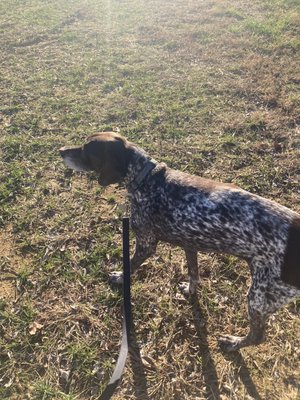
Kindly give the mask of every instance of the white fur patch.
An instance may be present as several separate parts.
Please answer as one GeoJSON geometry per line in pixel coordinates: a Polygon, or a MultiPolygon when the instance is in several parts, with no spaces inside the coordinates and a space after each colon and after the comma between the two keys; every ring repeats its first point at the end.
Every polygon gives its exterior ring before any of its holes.
{"type": "Polygon", "coordinates": [[[76,163],[71,157],[67,157],[67,155],[63,160],[66,166],[75,171],[88,171],[88,169],[84,166],[81,164],[76,163]]]}

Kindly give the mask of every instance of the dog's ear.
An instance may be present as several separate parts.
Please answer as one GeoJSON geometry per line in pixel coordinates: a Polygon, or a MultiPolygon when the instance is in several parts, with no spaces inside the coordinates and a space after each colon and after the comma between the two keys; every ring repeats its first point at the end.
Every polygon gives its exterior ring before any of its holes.
{"type": "Polygon", "coordinates": [[[89,161],[94,171],[99,172],[99,184],[106,185],[120,182],[125,176],[127,172],[130,159],[131,152],[126,139],[118,135],[100,134],[89,139],[91,139],[84,147],[84,152],[89,161]]]}
{"type": "Polygon", "coordinates": [[[104,161],[104,167],[99,178],[100,183],[101,183],[100,179],[102,179],[102,184],[118,183],[123,180],[127,173],[131,155],[132,152],[129,147],[126,139],[118,136],[117,135],[114,139],[105,143],[106,148],[104,161]]]}
{"type": "Polygon", "coordinates": [[[106,160],[105,160],[107,164],[112,164],[112,168],[119,172],[123,176],[125,176],[128,168],[130,152],[128,148],[128,143],[126,139],[122,137],[116,136],[113,141],[109,141],[105,144],[107,145],[106,160]]]}

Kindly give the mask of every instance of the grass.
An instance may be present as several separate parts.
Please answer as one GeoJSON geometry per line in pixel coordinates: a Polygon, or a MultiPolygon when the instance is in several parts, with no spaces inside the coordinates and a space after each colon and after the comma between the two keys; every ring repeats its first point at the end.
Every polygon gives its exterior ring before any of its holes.
{"type": "MultiPolygon", "coordinates": [[[[150,1],[85,0],[81,1],[3,0],[0,6],[0,31],[2,39],[0,141],[0,399],[96,399],[113,371],[120,344],[120,296],[109,289],[107,279],[110,271],[121,268],[121,204],[125,198],[124,190],[114,187],[104,190],[97,185],[96,177],[71,172],[63,166],[58,153],[59,146],[76,143],[97,131],[113,129],[120,132],[146,149],[151,155],[175,168],[208,177],[234,183],[299,211],[300,144],[299,51],[299,2],[294,0],[150,1]]],[[[240,355],[227,356],[220,352],[215,338],[222,333],[244,333],[247,328],[246,295],[250,277],[247,266],[238,259],[221,255],[199,255],[202,279],[198,302],[206,326],[197,323],[197,311],[179,295],[178,284],[187,278],[183,251],[160,243],[157,254],[146,263],[140,279],[133,282],[133,305],[136,338],[143,364],[129,362],[116,399],[145,399],[145,384],[151,399],[299,399],[299,302],[294,302],[269,320],[268,341],[259,347],[242,350],[240,355]]]]}

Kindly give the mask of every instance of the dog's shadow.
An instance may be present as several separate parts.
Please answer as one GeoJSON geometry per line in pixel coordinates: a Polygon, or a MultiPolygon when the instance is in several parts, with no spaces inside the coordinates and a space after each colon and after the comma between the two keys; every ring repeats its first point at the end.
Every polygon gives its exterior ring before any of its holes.
{"type": "MultiPolygon", "coordinates": [[[[209,400],[221,400],[221,395],[219,385],[217,372],[208,342],[207,338],[208,334],[206,326],[206,321],[201,309],[198,298],[196,296],[191,299],[191,304],[194,323],[198,338],[199,354],[202,360],[203,370],[203,375],[206,388],[205,398],[209,400]]],[[[150,400],[147,388],[147,379],[143,362],[141,357],[140,350],[136,337],[133,324],[131,330],[129,351],[131,367],[133,373],[135,396],[137,400],[150,400]]],[[[239,352],[223,353],[225,359],[231,362],[233,366],[236,379],[240,379],[251,398],[257,400],[262,400],[252,379],[249,370],[241,353],[239,352]]]]}
{"type": "Polygon", "coordinates": [[[205,317],[202,313],[197,294],[190,299],[190,304],[191,304],[194,323],[198,338],[199,355],[200,355],[202,361],[203,369],[203,376],[205,383],[206,389],[205,398],[210,399],[217,400],[221,400],[218,381],[218,377],[214,361],[212,357],[211,353],[207,339],[208,332],[206,326],[207,326],[205,317]]]}
{"type": "Polygon", "coordinates": [[[252,379],[245,361],[242,355],[238,350],[237,352],[227,353],[224,357],[232,363],[234,369],[234,373],[237,379],[239,378],[241,382],[242,382],[250,397],[255,400],[262,400],[262,398],[258,392],[256,387],[252,379]]]}
{"type": "Polygon", "coordinates": [[[133,373],[135,396],[137,400],[150,400],[147,389],[147,382],[146,375],[143,362],[141,357],[140,350],[139,346],[137,342],[135,331],[133,324],[132,323],[130,335],[129,353],[131,366],[133,373]]]}
{"type": "MultiPolygon", "coordinates": [[[[215,363],[212,357],[207,338],[208,333],[206,326],[207,326],[205,317],[201,311],[199,301],[197,296],[194,296],[191,301],[192,310],[195,328],[199,339],[199,351],[203,367],[203,375],[206,387],[205,399],[214,400],[221,400],[221,396],[215,363]]],[[[249,371],[242,355],[240,352],[235,352],[231,353],[223,353],[225,358],[231,361],[233,366],[236,379],[240,379],[248,393],[253,399],[258,400],[262,399],[258,392],[249,372],[249,371]]]]}

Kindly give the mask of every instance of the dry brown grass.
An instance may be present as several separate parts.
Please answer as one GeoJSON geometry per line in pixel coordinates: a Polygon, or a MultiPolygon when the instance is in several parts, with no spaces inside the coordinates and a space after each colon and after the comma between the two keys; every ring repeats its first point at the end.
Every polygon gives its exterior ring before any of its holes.
{"type": "MultiPolygon", "coordinates": [[[[109,271],[121,268],[121,211],[117,205],[124,201],[124,191],[118,188],[100,189],[94,178],[69,172],[62,164],[57,151],[60,146],[80,141],[84,137],[100,130],[117,129],[146,149],[155,157],[178,169],[238,184],[299,211],[300,144],[299,117],[300,106],[299,87],[299,3],[295,0],[206,0],[144,1],[90,0],[80,1],[4,0],[0,6],[0,31],[2,39],[1,87],[0,190],[0,269],[0,398],[16,400],[31,399],[96,399],[112,371],[120,345],[120,296],[109,289],[107,282],[109,271]]],[[[202,282],[198,305],[191,307],[179,294],[178,283],[187,277],[182,250],[161,244],[155,257],[147,262],[139,280],[133,281],[133,302],[136,350],[141,355],[129,361],[116,399],[164,400],[175,399],[259,399],[272,400],[299,399],[299,368],[300,346],[299,303],[293,303],[271,318],[268,325],[268,341],[261,346],[242,350],[239,354],[225,355],[218,348],[216,339],[220,333],[243,333],[247,330],[246,295],[250,277],[246,264],[232,257],[199,254],[202,282]]]]}

